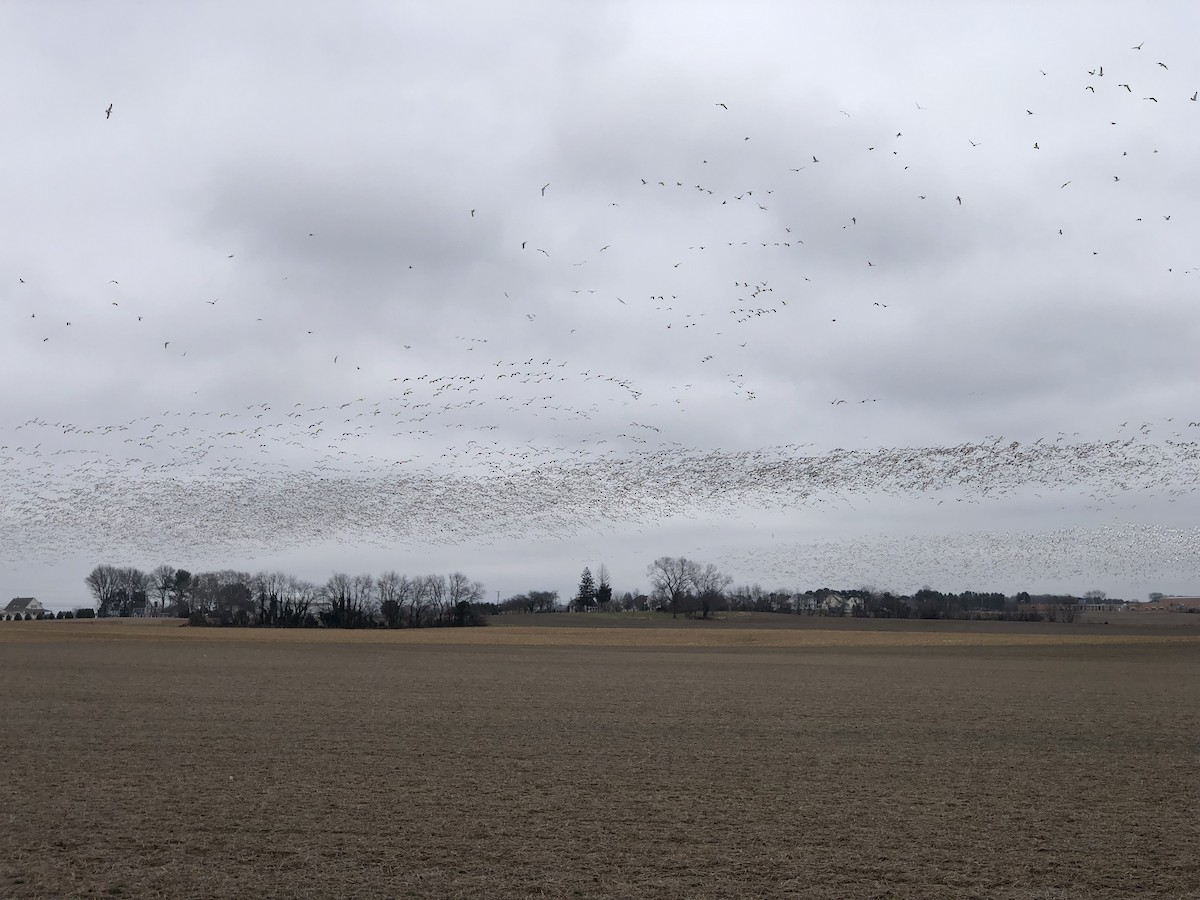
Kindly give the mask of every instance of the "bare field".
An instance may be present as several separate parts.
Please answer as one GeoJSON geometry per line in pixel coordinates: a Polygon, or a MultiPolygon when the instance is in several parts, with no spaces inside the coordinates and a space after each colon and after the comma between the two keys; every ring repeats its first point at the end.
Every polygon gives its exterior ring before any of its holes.
{"type": "Polygon", "coordinates": [[[981,628],[794,627],[725,623],[611,625],[505,623],[484,629],[381,632],[198,630],[169,622],[0,622],[0,759],[0,897],[450,897],[1109,898],[1200,897],[1200,635],[1194,628],[981,628]]]}

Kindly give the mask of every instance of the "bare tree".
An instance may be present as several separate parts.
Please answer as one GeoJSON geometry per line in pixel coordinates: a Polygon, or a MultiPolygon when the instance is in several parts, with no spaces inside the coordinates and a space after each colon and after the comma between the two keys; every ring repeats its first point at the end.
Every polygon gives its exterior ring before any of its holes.
{"type": "Polygon", "coordinates": [[[164,564],[157,567],[148,574],[148,589],[155,598],[153,609],[156,616],[164,613],[167,607],[167,601],[173,586],[176,568],[164,564]]]}
{"type": "Polygon", "coordinates": [[[288,575],[282,585],[280,612],[281,625],[304,626],[316,621],[312,612],[318,592],[316,586],[310,582],[288,575]]]}
{"type": "Polygon", "coordinates": [[[321,592],[325,608],[321,611],[321,618],[327,626],[347,628],[362,627],[371,623],[371,608],[373,601],[374,579],[368,575],[353,576],[343,573],[334,573],[326,583],[321,592]]]}
{"type": "Polygon", "coordinates": [[[447,597],[449,604],[453,606],[461,602],[476,603],[481,602],[485,594],[485,590],[483,584],[477,581],[471,581],[467,576],[460,572],[454,572],[446,578],[447,590],[447,597]]]}
{"type": "Polygon", "coordinates": [[[263,572],[255,574],[251,585],[255,600],[255,614],[258,624],[266,626],[276,626],[285,624],[281,619],[281,610],[283,597],[288,576],[282,572],[263,572]]]}
{"type": "Polygon", "coordinates": [[[676,617],[684,601],[694,586],[694,577],[695,565],[685,558],[664,556],[657,559],[648,567],[647,571],[656,599],[669,605],[673,618],[676,617]]]}
{"type": "Polygon", "coordinates": [[[428,575],[424,577],[425,587],[425,594],[433,621],[438,624],[442,624],[446,621],[447,599],[447,584],[445,576],[439,575],[428,575]]]}
{"type": "Polygon", "coordinates": [[[382,573],[376,580],[376,589],[380,612],[386,626],[394,629],[400,625],[402,613],[402,597],[408,581],[406,576],[402,576],[393,570],[389,570],[382,573]]]}
{"type": "Polygon", "coordinates": [[[109,565],[97,565],[84,580],[86,585],[96,601],[99,616],[108,616],[116,601],[117,594],[121,587],[122,580],[120,572],[116,567],[109,565]]]}
{"type": "Polygon", "coordinates": [[[190,578],[191,615],[197,616],[212,617],[224,624],[250,624],[251,616],[256,612],[252,584],[253,580],[248,573],[230,570],[200,573],[190,578]]]}
{"type": "Polygon", "coordinates": [[[529,611],[532,612],[547,613],[557,611],[559,596],[557,591],[542,591],[531,591],[528,593],[529,611]]]}
{"type": "Polygon", "coordinates": [[[409,590],[407,596],[408,623],[410,627],[420,627],[426,610],[431,603],[432,581],[437,576],[420,576],[414,578],[410,581],[409,590]]]}
{"type": "Polygon", "coordinates": [[[352,582],[353,596],[355,606],[364,622],[375,621],[379,610],[379,606],[375,579],[369,574],[362,574],[354,577],[352,582]]]}
{"type": "Polygon", "coordinates": [[[483,584],[477,581],[472,581],[461,572],[454,572],[446,578],[447,592],[447,611],[451,618],[451,623],[459,627],[471,624],[482,624],[483,617],[474,609],[474,605],[482,601],[485,591],[483,584]]]}
{"type": "Polygon", "coordinates": [[[613,592],[609,573],[606,565],[602,564],[598,570],[595,600],[599,608],[605,611],[610,611],[613,607],[613,592]]]}
{"type": "Polygon", "coordinates": [[[711,611],[716,608],[721,608],[724,601],[724,591],[732,583],[732,578],[721,573],[714,564],[710,563],[701,568],[698,564],[693,564],[692,580],[703,618],[707,619],[711,611]]]}
{"type": "Polygon", "coordinates": [[[188,570],[178,569],[175,573],[174,580],[170,594],[174,614],[181,617],[187,617],[190,613],[190,597],[192,585],[192,575],[188,570]]]}

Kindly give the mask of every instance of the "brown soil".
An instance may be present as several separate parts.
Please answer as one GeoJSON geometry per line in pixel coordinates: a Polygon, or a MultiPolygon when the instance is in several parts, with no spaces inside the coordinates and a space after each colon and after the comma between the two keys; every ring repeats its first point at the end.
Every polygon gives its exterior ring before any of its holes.
{"type": "Polygon", "coordinates": [[[1191,628],[1026,630],[850,627],[624,626],[508,624],[484,629],[378,633],[282,632],[180,628],[174,623],[0,622],[0,897],[233,897],[1012,898],[1200,897],[1200,635],[1191,628]]]}

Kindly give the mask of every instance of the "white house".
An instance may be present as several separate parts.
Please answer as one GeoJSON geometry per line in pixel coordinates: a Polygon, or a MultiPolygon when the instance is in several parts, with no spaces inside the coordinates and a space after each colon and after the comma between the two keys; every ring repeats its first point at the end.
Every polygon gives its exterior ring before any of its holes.
{"type": "Polygon", "coordinates": [[[37,618],[39,614],[48,612],[38,599],[31,597],[19,597],[12,599],[0,614],[0,618],[23,618],[27,615],[33,618],[37,618]]]}

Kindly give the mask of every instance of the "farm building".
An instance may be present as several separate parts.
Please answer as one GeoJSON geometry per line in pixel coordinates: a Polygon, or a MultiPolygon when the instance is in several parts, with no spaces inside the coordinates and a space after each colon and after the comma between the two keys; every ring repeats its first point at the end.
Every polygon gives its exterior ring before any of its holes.
{"type": "Polygon", "coordinates": [[[1200,597],[1164,597],[1154,601],[1135,604],[1135,609],[1149,611],[1159,611],[1182,612],[1200,613],[1200,597]]]}
{"type": "Polygon", "coordinates": [[[27,615],[35,618],[46,611],[40,601],[32,597],[20,597],[12,599],[1,613],[0,617],[7,618],[23,617],[27,615]]]}

